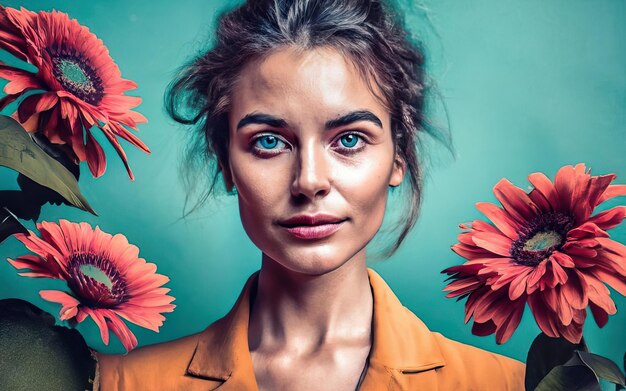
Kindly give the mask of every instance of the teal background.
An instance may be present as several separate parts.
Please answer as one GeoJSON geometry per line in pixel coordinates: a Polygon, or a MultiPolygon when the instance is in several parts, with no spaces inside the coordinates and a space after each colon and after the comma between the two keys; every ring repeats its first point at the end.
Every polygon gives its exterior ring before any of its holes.
{"type": "MultiPolygon", "coordinates": [[[[552,178],[561,165],[585,162],[596,174],[617,173],[619,183],[626,183],[626,1],[450,1],[432,1],[405,9],[408,26],[427,43],[431,77],[437,83],[440,99],[433,101],[431,118],[436,125],[451,128],[456,158],[434,143],[432,164],[428,167],[421,219],[400,250],[388,260],[372,263],[404,303],[432,329],[457,340],[523,360],[531,342],[539,331],[528,308],[515,335],[505,345],[496,345],[494,337],[471,336],[471,327],[463,323],[464,303],[444,298],[442,269],[464,261],[450,250],[459,231],[457,224],[482,217],[473,205],[479,201],[495,201],[491,188],[503,176],[524,189],[528,186],[526,175],[540,170],[552,178]]],[[[139,89],[128,93],[144,98],[138,109],[150,122],[140,126],[140,136],[153,152],[148,156],[122,141],[137,180],[132,183],[110,145],[97,133],[110,163],[104,176],[94,180],[84,164],[80,184],[85,196],[100,215],[96,217],[69,207],[44,206],[41,219],[55,221],[61,218],[92,223],[111,233],[122,233],[141,249],[140,256],[158,265],[158,271],[172,278],[168,285],[177,305],[158,334],[130,325],[142,345],[169,340],[201,330],[229,310],[248,276],[260,266],[260,254],[246,236],[239,221],[235,197],[218,197],[199,212],[181,221],[185,194],[179,179],[179,159],[185,132],[165,116],[162,103],[164,90],[179,65],[206,45],[217,11],[226,7],[226,2],[193,0],[183,2],[147,1],[3,1],[3,5],[34,10],[60,9],[90,28],[108,47],[123,76],[139,83],[139,89]]],[[[626,299],[613,290],[618,312],[601,331],[590,317],[584,334],[592,351],[621,364],[626,345],[626,299]]],[[[41,300],[37,291],[65,287],[64,282],[20,277],[7,262],[0,262],[0,297],[24,298],[56,315],[60,306],[41,300]]],[[[116,337],[105,347],[91,319],[78,326],[90,346],[108,352],[124,351],[116,337]]],[[[28,253],[13,237],[0,245],[1,257],[13,257],[28,253]]],[[[0,167],[2,189],[17,188],[14,172],[0,167]]],[[[616,240],[626,243],[626,224],[611,231],[616,240]]],[[[623,197],[605,207],[626,202],[623,197]]],[[[0,59],[10,61],[5,53],[0,59]]]]}

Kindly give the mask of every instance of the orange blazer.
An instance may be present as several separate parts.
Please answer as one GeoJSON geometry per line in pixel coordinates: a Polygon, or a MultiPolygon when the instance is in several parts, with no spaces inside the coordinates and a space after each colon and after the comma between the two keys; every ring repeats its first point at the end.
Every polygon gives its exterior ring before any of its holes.
{"type": "MultiPolygon", "coordinates": [[[[373,322],[373,340],[365,376],[359,390],[364,391],[397,390],[499,390],[524,390],[524,364],[515,360],[448,339],[436,332],[432,332],[413,313],[403,306],[383,279],[373,269],[367,269],[374,299],[373,322]]],[[[248,326],[251,294],[255,289],[258,277],[258,271],[249,278],[236,303],[229,313],[199,333],[173,341],[139,348],[126,355],[97,354],[98,368],[95,388],[103,391],[116,390],[206,390],[241,391],[258,389],[248,345],[248,326]]]]}

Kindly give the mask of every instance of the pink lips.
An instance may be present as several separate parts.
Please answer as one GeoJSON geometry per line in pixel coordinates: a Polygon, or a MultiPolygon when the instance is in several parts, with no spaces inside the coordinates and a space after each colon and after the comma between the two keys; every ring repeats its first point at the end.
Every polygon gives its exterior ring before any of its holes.
{"type": "Polygon", "coordinates": [[[327,237],[331,235],[335,232],[340,229],[345,219],[342,219],[335,216],[324,214],[318,214],[314,215],[297,215],[278,223],[287,231],[294,236],[301,239],[319,239],[327,237]]]}

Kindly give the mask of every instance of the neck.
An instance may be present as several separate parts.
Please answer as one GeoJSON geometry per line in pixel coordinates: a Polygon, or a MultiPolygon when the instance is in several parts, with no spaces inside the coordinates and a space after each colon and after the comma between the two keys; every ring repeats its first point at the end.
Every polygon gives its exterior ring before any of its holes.
{"type": "Polygon", "coordinates": [[[373,301],[364,254],[358,255],[335,270],[319,275],[309,275],[288,270],[264,254],[258,282],[258,286],[251,312],[249,328],[249,345],[251,352],[260,349],[294,349],[304,354],[315,352],[329,345],[354,344],[362,344],[370,340],[373,309],[373,301]]]}

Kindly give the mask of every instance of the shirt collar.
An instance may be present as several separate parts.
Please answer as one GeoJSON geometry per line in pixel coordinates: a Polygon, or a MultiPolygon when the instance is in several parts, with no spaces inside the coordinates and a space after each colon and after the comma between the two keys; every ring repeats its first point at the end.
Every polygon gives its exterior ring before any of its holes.
{"type": "MultiPolygon", "coordinates": [[[[436,340],[423,322],[403,306],[384,280],[373,269],[367,269],[374,300],[373,323],[373,340],[369,360],[369,368],[365,378],[367,384],[370,370],[375,373],[376,368],[385,368],[404,373],[415,373],[441,367],[445,364],[436,340]]],[[[248,330],[251,296],[256,290],[259,272],[255,272],[247,281],[236,303],[229,313],[199,334],[197,345],[187,369],[188,375],[209,379],[217,379],[235,384],[256,387],[252,362],[248,344],[248,330]]]]}
{"type": "Polygon", "coordinates": [[[387,284],[374,270],[368,269],[369,278],[372,289],[374,302],[373,325],[373,340],[370,361],[378,362],[388,368],[404,372],[417,372],[440,367],[445,364],[437,342],[427,326],[401,303],[387,284]]]}
{"type": "Polygon", "coordinates": [[[209,327],[199,334],[198,342],[187,370],[188,375],[211,379],[217,379],[230,382],[231,378],[240,381],[255,382],[252,361],[248,344],[248,329],[250,310],[250,302],[251,296],[256,290],[259,272],[257,271],[248,279],[240,295],[232,309],[222,318],[213,323],[209,327]]]}

